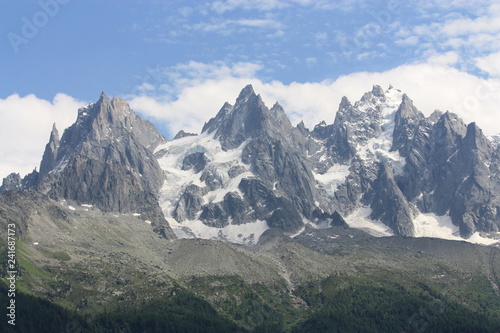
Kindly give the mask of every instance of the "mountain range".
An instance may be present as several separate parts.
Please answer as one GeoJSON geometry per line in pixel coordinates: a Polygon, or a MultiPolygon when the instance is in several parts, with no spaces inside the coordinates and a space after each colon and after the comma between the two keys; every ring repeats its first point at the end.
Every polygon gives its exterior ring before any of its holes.
{"type": "Polygon", "coordinates": [[[299,234],[308,225],[318,228],[340,225],[359,227],[374,235],[431,236],[491,243],[498,234],[500,223],[500,149],[496,143],[485,136],[475,123],[466,124],[454,113],[436,111],[426,118],[407,95],[392,87],[384,91],[380,86],[375,86],[354,103],[343,97],[332,125],[322,122],[309,131],[302,122],[293,127],[279,102],[269,109],[249,84],[241,92],[234,105],[225,103],[215,117],[207,121],[198,136],[180,131],[173,141],[167,141],[152,125],[133,112],[124,100],[115,97],[111,101],[104,92],[98,101],[79,110],[77,120],[60,138],[54,123],[39,169],[21,179],[15,172],[4,179],[0,192],[16,189],[33,188],[55,200],[70,200],[80,205],[94,205],[104,211],[139,214],[166,238],[185,237],[215,238],[237,243],[254,244],[266,229],[278,229],[289,235],[299,234]]]}
{"type": "MultiPolygon", "coordinates": [[[[99,100],[78,110],[77,121],[60,135],[54,123],[38,169],[22,178],[15,172],[4,179],[0,191],[0,236],[6,240],[8,226],[15,226],[16,265],[19,324],[16,330],[0,321],[1,332],[56,332],[60,331],[117,332],[349,332],[370,331],[427,332],[458,331],[497,332],[500,325],[499,185],[500,151],[497,139],[486,137],[475,123],[466,124],[454,113],[437,111],[426,117],[406,94],[395,88],[374,87],[354,103],[343,97],[331,125],[323,121],[310,130],[302,122],[293,126],[279,102],[268,108],[250,84],[241,91],[234,104],[225,103],[216,115],[205,123],[199,135],[180,131],[170,142],[149,122],[141,118],[122,99],[101,94],[99,100]]],[[[7,278],[8,248],[0,243],[1,277],[7,278]]],[[[0,302],[10,302],[2,291],[0,302]]],[[[2,278],[0,289],[6,289],[2,278]]]]}

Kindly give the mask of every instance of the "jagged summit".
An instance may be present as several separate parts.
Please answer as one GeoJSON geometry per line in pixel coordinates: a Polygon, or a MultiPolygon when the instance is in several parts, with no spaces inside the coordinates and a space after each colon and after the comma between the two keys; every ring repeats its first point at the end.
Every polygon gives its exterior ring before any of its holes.
{"type": "Polygon", "coordinates": [[[243,88],[240,93],[236,101],[236,104],[240,103],[249,98],[253,96],[257,96],[251,84],[249,84],[243,88]]]}
{"type": "Polygon", "coordinates": [[[186,132],[183,130],[181,130],[174,136],[173,140],[175,140],[190,136],[197,136],[197,134],[186,132]]]}
{"type": "Polygon", "coordinates": [[[54,137],[59,137],[59,135],[57,130],[56,123],[54,122],[52,127],[51,134],[51,139],[54,135],[54,137]]]}
{"type": "Polygon", "coordinates": [[[431,235],[435,221],[426,214],[436,214],[443,217],[454,231],[445,237],[453,237],[459,233],[464,237],[469,237],[479,229],[491,231],[498,230],[499,219],[491,214],[484,214],[482,210],[493,212],[498,206],[498,200],[482,194],[470,197],[471,193],[488,193],[492,185],[486,185],[484,175],[490,174],[489,168],[497,162],[489,141],[474,124],[467,125],[454,113],[437,111],[427,118],[415,106],[409,96],[392,87],[383,92],[379,86],[374,86],[372,91],[365,93],[358,102],[352,103],[346,98],[342,98],[334,123],[330,126],[323,122],[317,125],[312,132],[296,130],[307,138],[303,145],[313,164],[313,170],[320,192],[328,198],[317,201],[342,213],[352,225],[369,220],[378,220],[391,228],[392,233],[410,236],[431,235]],[[368,207],[361,219],[356,211],[368,207]],[[426,227],[418,224],[425,220],[429,221],[426,227]],[[399,208],[387,210],[389,206],[399,208]]]}
{"type": "Polygon", "coordinates": [[[220,141],[224,150],[234,149],[238,147],[246,140],[267,133],[275,133],[271,135],[279,136],[291,130],[292,126],[282,107],[277,103],[270,109],[265,105],[260,96],[256,94],[251,85],[247,85],[240,93],[234,105],[234,106],[226,102],[215,117],[209,120],[202,129],[202,133],[215,133],[214,137],[220,141]]]}
{"type": "Polygon", "coordinates": [[[383,89],[379,86],[378,85],[374,85],[371,91],[364,94],[361,99],[360,102],[367,102],[374,101],[374,99],[376,99],[383,100],[385,97],[385,93],[383,89]]]}
{"type": "MultiPolygon", "coordinates": [[[[385,96],[384,91],[379,85],[374,85],[372,89],[372,93],[374,96],[381,97],[385,96]]],[[[388,90],[392,89],[392,86],[390,86],[388,90]]]]}
{"type": "Polygon", "coordinates": [[[170,184],[164,187],[164,215],[173,219],[174,230],[182,230],[183,226],[191,226],[192,230],[199,230],[197,223],[218,228],[224,237],[229,237],[226,230],[253,223],[256,231],[247,235],[250,226],[242,227],[242,238],[232,241],[243,242],[256,242],[255,237],[269,227],[283,230],[289,233],[298,232],[304,225],[304,218],[325,221],[334,219],[329,212],[318,212],[314,202],[316,190],[312,173],[306,158],[297,148],[301,139],[293,134],[293,128],[282,106],[276,102],[270,110],[249,84],[241,92],[233,105],[226,102],[217,115],[205,124],[199,140],[185,139],[168,143],[161,147],[161,152],[185,151],[175,158],[165,153],[159,160],[169,180],[178,176],[180,172],[186,176],[179,179],[179,186],[170,184]],[[181,196],[177,199],[173,190],[180,191],[181,196]],[[219,144],[222,152],[218,151],[219,144]]]}
{"type": "Polygon", "coordinates": [[[56,127],[56,125],[54,122],[52,129],[49,140],[49,142],[46,146],[42,159],[40,166],[40,177],[44,176],[55,167],[56,160],[60,142],[59,134],[56,127]]]}
{"type": "Polygon", "coordinates": [[[477,122],[473,122],[468,125],[466,134],[464,138],[464,144],[472,149],[481,151],[487,153],[488,155],[492,153],[492,146],[491,142],[483,133],[483,132],[476,123],[477,122]]]}
{"type": "Polygon", "coordinates": [[[255,244],[264,230],[276,228],[291,236],[308,228],[324,228],[346,222],[349,226],[362,228],[375,235],[426,236],[459,239],[458,235],[480,239],[478,232],[493,233],[499,231],[500,183],[500,149],[486,138],[476,123],[466,124],[454,113],[436,111],[428,118],[421,113],[408,95],[392,87],[385,90],[376,85],[354,102],[342,97],[332,124],[322,121],[310,131],[302,122],[293,127],[279,102],[268,108],[250,84],[242,89],[233,105],[226,102],[215,116],[204,125],[201,134],[196,136],[180,131],[173,141],[167,142],[152,125],[135,114],[124,100],[116,97],[111,99],[103,92],[98,101],[78,110],[77,121],[60,137],[54,124],[38,173],[34,171],[26,180],[11,174],[0,190],[33,187],[55,199],[66,199],[95,206],[105,211],[136,212],[148,217],[160,233],[172,235],[165,218],[179,237],[219,238],[238,243],[255,244]]]}
{"type": "MultiPolygon", "coordinates": [[[[342,110],[347,109],[352,106],[350,102],[346,96],[343,96],[339,105],[339,110],[342,110]]],[[[338,116],[338,111],[337,114],[338,116]]]]}
{"type": "Polygon", "coordinates": [[[98,101],[78,110],[77,121],[65,130],[60,140],[56,128],[53,129],[40,165],[40,176],[36,186],[40,191],[57,200],[65,199],[75,201],[80,204],[91,204],[103,210],[124,213],[140,213],[153,222],[154,226],[166,236],[170,233],[157,202],[157,197],[164,180],[162,172],[153,154],[154,149],[161,143],[166,141],[153,125],[145,121],[132,111],[124,100],[116,97],[111,100],[103,91],[98,101]]]}
{"type": "Polygon", "coordinates": [[[409,98],[407,94],[403,94],[401,104],[399,107],[397,112],[399,113],[401,117],[410,118],[423,118],[423,116],[417,109],[414,105],[412,100],[409,98]]]}
{"type": "Polygon", "coordinates": [[[268,119],[271,123],[268,126],[268,128],[276,127],[279,129],[279,133],[286,135],[291,131],[292,125],[283,107],[277,101],[270,110],[270,118],[268,119]]]}
{"type": "Polygon", "coordinates": [[[401,103],[395,114],[394,124],[395,128],[393,134],[392,151],[399,151],[403,156],[407,155],[409,147],[417,131],[421,121],[426,117],[415,107],[412,100],[405,94],[403,94],[401,103]]]}

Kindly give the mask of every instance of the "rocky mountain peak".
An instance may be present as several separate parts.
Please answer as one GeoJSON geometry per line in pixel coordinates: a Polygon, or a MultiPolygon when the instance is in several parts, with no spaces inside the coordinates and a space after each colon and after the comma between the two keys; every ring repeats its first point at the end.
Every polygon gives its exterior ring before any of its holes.
{"type": "Polygon", "coordinates": [[[57,155],[59,148],[60,140],[58,131],[54,122],[51,132],[48,144],[46,145],[45,149],[40,166],[40,176],[42,177],[55,167],[55,163],[57,159],[57,155]]]}
{"type": "Polygon", "coordinates": [[[293,126],[292,125],[288,117],[285,112],[284,108],[278,103],[277,101],[269,111],[270,115],[269,120],[272,123],[268,125],[271,127],[276,127],[280,129],[281,133],[286,135],[287,134],[291,131],[293,126]]]}
{"type": "Polygon", "coordinates": [[[272,112],[275,113],[281,113],[285,114],[284,108],[281,105],[277,100],[271,109],[272,112]]]}
{"type": "Polygon", "coordinates": [[[380,169],[378,178],[374,183],[374,190],[375,194],[371,204],[372,212],[370,217],[376,220],[381,220],[393,230],[397,235],[406,236],[414,236],[414,228],[412,220],[412,213],[406,199],[395,181],[392,167],[388,163],[384,163],[380,169]]]}
{"type": "Polygon", "coordinates": [[[413,101],[405,94],[403,94],[401,103],[395,115],[394,124],[393,141],[391,150],[395,151],[399,150],[404,157],[408,154],[409,146],[413,139],[419,126],[421,121],[426,117],[413,105],[413,101]]]}
{"type": "Polygon", "coordinates": [[[385,95],[384,90],[378,85],[374,85],[371,92],[372,92],[373,95],[377,97],[384,97],[385,95]]]}
{"type": "Polygon", "coordinates": [[[251,85],[247,85],[240,93],[234,106],[226,102],[215,117],[211,119],[203,128],[202,132],[215,133],[215,138],[219,139],[224,150],[230,150],[238,147],[246,140],[260,135],[264,132],[268,134],[273,133],[277,135],[285,135],[291,131],[292,126],[283,108],[279,103],[275,104],[271,110],[267,108],[260,96],[255,93],[251,85]]]}
{"type": "Polygon", "coordinates": [[[421,119],[424,117],[423,116],[417,109],[414,105],[412,100],[409,98],[407,94],[403,94],[402,99],[402,101],[399,108],[397,112],[401,118],[421,119]]]}
{"type": "Polygon", "coordinates": [[[432,113],[428,118],[429,120],[432,124],[436,123],[440,119],[443,114],[443,112],[439,110],[435,109],[432,113]]]}
{"type": "Polygon", "coordinates": [[[343,97],[332,125],[322,122],[310,132],[301,121],[294,129],[281,105],[277,102],[269,109],[249,84],[239,94],[234,105],[225,103],[216,115],[205,124],[201,135],[189,138],[190,134],[181,131],[173,142],[167,142],[152,125],[133,112],[124,100],[116,97],[111,99],[103,92],[98,101],[79,110],[77,121],[65,131],[60,140],[54,124],[41,164],[39,181],[36,171],[25,181],[14,175],[5,181],[5,188],[22,189],[28,184],[37,183],[37,189],[55,199],[68,199],[78,203],[92,204],[104,211],[141,214],[166,235],[171,232],[164,218],[169,218],[180,236],[190,232],[200,237],[199,222],[210,228],[217,228],[228,237],[227,230],[251,223],[260,230],[254,233],[251,226],[241,227],[246,236],[238,237],[237,242],[253,242],[251,235],[258,235],[270,226],[291,233],[299,232],[308,221],[324,227],[343,214],[347,222],[357,210],[363,208],[366,219],[383,223],[393,230],[380,233],[409,236],[420,235],[423,227],[418,225],[430,212],[439,216],[447,215],[465,238],[477,231],[488,232],[498,230],[499,184],[497,173],[500,155],[474,122],[467,126],[456,114],[436,112],[426,118],[407,95],[392,87],[385,91],[379,86],[375,86],[354,103],[343,97]],[[163,143],[157,153],[153,155],[159,143],[163,143]],[[161,186],[165,180],[171,182],[166,186],[161,186]]]}
{"type": "Polygon", "coordinates": [[[154,149],[161,143],[166,141],[153,125],[134,113],[124,100],[116,97],[111,100],[103,91],[98,101],[79,109],[77,121],[65,130],[60,141],[54,126],[41,163],[42,173],[36,188],[54,199],[69,199],[81,204],[92,204],[104,211],[142,214],[166,237],[170,232],[157,201],[157,197],[164,180],[162,171],[153,155],[154,149]]]}
{"type": "MultiPolygon", "coordinates": [[[[309,133],[303,123],[294,129],[281,105],[277,102],[269,109],[249,84],[242,90],[234,105],[226,103],[214,118],[204,125],[199,142],[185,140],[177,142],[173,141],[167,145],[166,151],[183,151],[178,158],[179,164],[169,164],[172,157],[165,156],[159,161],[163,165],[170,165],[164,170],[168,179],[173,169],[179,169],[194,176],[200,174],[198,184],[180,182],[180,197],[176,198],[170,194],[169,189],[161,196],[167,203],[163,204],[165,216],[170,217],[182,225],[191,224],[195,219],[210,227],[223,228],[231,224],[234,229],[243,224],[254,224],[262,233],[262,228],[259,224],[265,222],[264,228],[277,228],[292,233],[302,229],[304,217],[313,219],[313,214],[316,208],[314,200],[316,196],[315,182],[306,157],[299,148],[304,136],[309,133]],[[217,159],[217,155],[227,156],[222,160],[217,159]],[[217,152],[219,144],[224,152],[217,152]],[[182,145],[190,145],[183,149],[182,145]]],[[[321,221],[332,219],[330,211],[314,217],[321,221]]],[[[245,226],[244,230],[252,230],[245,226]]],[[[246,242],[251,242],[251,236],[246,242]]]]}
{"type": "Polygon", "coordinates": [[[302,131],[304,131],[309,132],[309,131],[306,127],[303,120],[301,120],[297,125],[296,127],[302,131]]]}
{"type": "Polygon", "coordinates": [[[111,102],[114,110],[118,111],[123,110],[128,113],[129,110],[130,112],[130,109],[127,102],[124,99],[114,96],[111,102]]]}
{"type": "Polygon", "coordinates": [[[53,124],[50,136],[50,140],[55,140],[53,141],[57,140],[58,142],[59,138],[59,134],[56,126],[56,123],[53,123],[53,124]]]}
{"type": "Polygon", "coordinates": [[[108,101],[109,103],[109,98],[105,91],[102,91],[99,98],[97,103],[101,103],[105,101],[108,101]]]}
{"type": "Polygon", "coordinates": [[[492,150],[492,145],[490,140],[484,135],[482,131],[474,121],[467,126],[467,130],[463,142],[469,149],[473,149],[489,153],[491,154],[492,150]]]}
{"type": "Polygon", "coordinates": [[[205,123],[203,127],[201,132],[204,133],[204,132],[211,133],[218,130],[222,125],[222,124],[229,114],[233,110],[233,106],[229,103],[225,102],[215,117],[210,119],[209,121],[205,123]]]}
{"type": "Polygon", "coordinates": [[[19,173],[12,173],[7,176],[7,177],[3,178],[3,181],[1,186],[0,187],[0,194],[4,193],[8,191],[16,191],[22,189],[22,185],[21,184],[22,178],[21,178],[19,173]]]}
{"type": "Polygon", "coordinates": [[[119,97],[113,97],[111,100],[106,93],[102,92],[97,102],[88,105],[78,110],[78,116],[76,124],[82,127],[88,127],[89,122],[97,122],[101,125],[112,125],[122,123],[128,120],[129,117],[135,118],[135,114],[132,114],[127,102],[119,97]]]}
{"type": "Polygon", "coordinates": [[[190,136],[197,136],[197,134],[186,132],[184,130],[180,130],[174,137],[173,140],[179,139],[190,136]]]}
{"type": "Polygon", "coordinates": [[[380,86],[376,85],[374,85],[371,91],[364,94],[361,99],[360,102],[370,103],[377,103],[377,101],[385,101],[385,95],[384,91],[380,86]]]}
{"type": "Polygon", "coordinates": [[[458,141],[456,140],[462,139],[466,135],[467,131],[467,127],[460,117],[453,113],[446,111],[434,125],[435,129],[435,142],[439,144],[456,145],[458,141]]]}
{"type": "MultiPolygon", "coordinates": [[[[352,107],[352,105],[346,96],[343,96],[339,105],[339,111],[348,109],[352,107]]],[[[338,112],[337,113],[338,115],[338,112]]]]}
{"type": "Polygon", "coordinates": [[[255,97],[257,96],[251,84],[249,84],[243,88],[240,93],[236,101],[236,104],[243,102],[249,98],[251,97],[255,97]]]}

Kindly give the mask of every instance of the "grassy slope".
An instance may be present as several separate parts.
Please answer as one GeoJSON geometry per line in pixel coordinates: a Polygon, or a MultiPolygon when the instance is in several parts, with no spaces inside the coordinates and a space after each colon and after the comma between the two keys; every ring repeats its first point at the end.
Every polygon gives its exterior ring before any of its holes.
{"type": "MultiPolygon", "coordinates": [[[[286,331],[325,331],[348,327],[361,329],[370,325],[382,331],[392,328],[402,331],[427,331],[444,327],[472,327],[486,331],[498,324],[500,316],[500,298],[493,287],[498,281],[500,256],[492,249],[463,243],[424,239],[374,239],[363,236],[357,231],[347,230],[333,241],[300,241],[303,245],[278,238],[271,239],[257,249],[247,250],[217,241],[195,240],[166,241],[157,236],[139,216],[109,214],[73,204],[74,210],[69,208],[70,203],[57,203],[38,197],[26,205],[21,197],[6,202],[0,197],[0,234],[3,239],[7,222],[16,221],[21,226],[29,223],[29,228],[17,242],[17,258],[20,266],[19,289],[75,311],[80,319],[91,314],[93,328],[113,329],[111,323],[119,322],[122,328],[134,325],[163,325],[169,311],[181,305],[182,312],[202,323],[207,319],[205,312],[214,320],[209,326],[234,329],[232,322],[242,329],[273,332],[286,331]],[[146,321],[132,315],[137,307],[151,314],[146,321]],[[314,248],[320,244],[327,244],[320,248],[314,248]]],[[[177,322],[180,326],[190,324],[180,315],[177,322]]],[[[6,248],[1,243],[0,252],[6,248]]]]}

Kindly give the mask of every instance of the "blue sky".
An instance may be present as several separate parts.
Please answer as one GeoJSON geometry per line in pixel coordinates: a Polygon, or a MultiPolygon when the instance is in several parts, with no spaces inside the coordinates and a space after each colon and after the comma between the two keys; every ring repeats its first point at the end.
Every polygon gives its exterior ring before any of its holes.
{"type": "Polygon", "coordinates": [[[458,113],[468,122],[476,120],[488,135],[500,132],[496,125],[500,120],[500,5],[492,1],[398,1],[394,0],[364,1],[278,0],[144,1],[41,0],[35,1],[0,0],[0,178],[13,171],[25,174],[39,164],[53,121],[61,131],[75,120],[78,107],[97,100],[101,91],[125,98],[136,111],[157,125],[166,137],[171,138],[180,128],[198,133],[204,121],[215,115],[225,101],[234,102],[238,92],[249,82],[269,106],[279,100],[294,124],[303,119],[310,129],[322,119],[332,124],[340,99],[344,95],[354,102],[375,83],[385,88],[390,84],[406,92],[422,112],[429,114],[435,109],[448,110],[458,113]]]}
{"type": "Polygon", "coordinates": [[[24,16],[39,31],[24,43],[12,37],[1,38],[2,60],[2,74],[10,78],[2,88],[2,94],[18,93],[22,95],[33,93],[42,98],[50,99],[59,92],[92,101],[102,89],[116,96],[128,93],[148,74],[148,68],[168,68],[191,61],[206,63],[221,61],[227,64],[248,62],[262,65],[261,77],[265,80],[278,80],[286,84],[294,81],[315,82],[362,70],[382,71],[416,58],[419,54],[408,54],[407,48],[398,46],[392,36],[402,16],[412,20],[411,7],[404,1],[390,7],[387,1],[352,2],[348,1],[296,1],[216,1],[212,2],[192,1],[90,1],[66,0],[60,3],[56,0],[28,1],[2,1],[1,30],[23,36],[24,16]],[[43,14],[36,16],[40,11],[50,14],[46,24],[40,27],[34,23],[43,22],[43,14]],[[374,26],[363,34],[358,34],[368,24],[374,26]]]}

